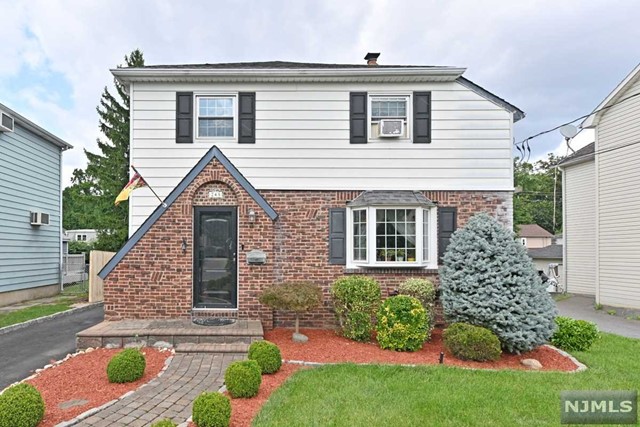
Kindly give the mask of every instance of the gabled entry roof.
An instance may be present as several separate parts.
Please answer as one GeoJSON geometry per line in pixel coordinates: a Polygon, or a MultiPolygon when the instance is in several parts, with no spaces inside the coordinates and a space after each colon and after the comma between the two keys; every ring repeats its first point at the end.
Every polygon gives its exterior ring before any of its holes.
{"type": "Polygon", "coordinates": [[[275,220],[278,216],[277,212],[268,203],[222,152],[215,144],[199,161],[165,199],[163,204],[159,205],[155,210],[136,231],[120,250],[111,259],[98,274],[101,279],[105,279],[106,277],[147,232],[163,214],[195,179],[212,160],[216,159],[229,172],[238,183],[256,202],[265,212],[271,220],[275,220]]]}

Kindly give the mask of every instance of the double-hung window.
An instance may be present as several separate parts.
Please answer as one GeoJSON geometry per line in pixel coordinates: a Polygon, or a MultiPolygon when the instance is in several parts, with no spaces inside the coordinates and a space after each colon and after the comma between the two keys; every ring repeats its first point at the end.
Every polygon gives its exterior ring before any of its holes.
{"type": "Polygon", "coordinates": [[[437,236],[436,208],[432,206],[373,206],[361,207],[348,208],[347,240],[348,244],[347,251],[348,257],[347,264],[354,268],[379,267],[412,267],[437,268],[437,236]]]}
{"type": "Polygon", "coordinates": [[[236,130],[237,112],[236,99],[236,95],[218,95],[214,96],[204,95],[196,97],[197,123],[196,122],[198,138],[211,138],[230,139],[235,138],[236,130]]]}
{"type": "Polygon", "coordinates": [[[389,95],[370,95],[369,99],[371,115],[370,116],[370,139],[377,139],[381,138],[382,130],[382,121],[398,121],[402,123],[398,130],[399,134],[395,135],[401,139],[405,139],[409,138],[409,123],[408,118],[410,114],[410,95],[404,95],[393,96],[389,95]]]}

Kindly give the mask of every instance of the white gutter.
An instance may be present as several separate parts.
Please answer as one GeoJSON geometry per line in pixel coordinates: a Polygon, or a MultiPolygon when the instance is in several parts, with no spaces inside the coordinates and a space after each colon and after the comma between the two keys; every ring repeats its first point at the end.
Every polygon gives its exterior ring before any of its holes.
{"type": "Polygon", "coordinates": [[[15,123],[21,126],[27,130],[48,141],[59,147],[64,151],[73,148],[73,146],[44,129],[11,109],[0,103],[0,109],[13,118],[15,123]]]}
{"type": "Polygon", "coordinates": [[[383,68],[372,68],[357,68],[309,69],[305,68],[289,69],[218,69],[196,68],[118,68],[110,70],[114,76],[125,82],[188,78],[249,80],[259,78],[267,78],[276,79],[280,78],[308,80],[310,78],[378,78],[422,78],[428,80],[438,80],[453,81],[465,72],[467,68],[439,67],[383,68]]]}

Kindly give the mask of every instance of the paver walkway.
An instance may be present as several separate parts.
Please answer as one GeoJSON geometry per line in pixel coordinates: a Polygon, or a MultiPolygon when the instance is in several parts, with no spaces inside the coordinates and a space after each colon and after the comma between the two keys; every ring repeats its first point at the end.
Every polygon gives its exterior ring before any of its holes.
{"type": "Polygon", "coordinates": [[[594,309],[595,297],[580,295],[572,295],[571,297],[557,302],[558,311],[560,315],[593,322],[596,323],[601,331],[612,333],[632,338],[640,338],[640,321],[627,319],[621,316],[609,315],[606,308],[599,310],[594,309]]]}
{"type": "Polygon", "coordinates": [[[179,424],[184,422],[191,416],[192,402],[202,391],[217,391],[222,386],[224,379],[224,371],[231,362],[244,359],[244,355],[219,353],[211,354],[192,353],[190,354],[176,354],[164,374],[133,394],[83,420],[75,425],[82,426],[104,427],[108,426],[121,427],[128,426],[132,427],[147,426],[156,421],[168,418],[179,424]]]}

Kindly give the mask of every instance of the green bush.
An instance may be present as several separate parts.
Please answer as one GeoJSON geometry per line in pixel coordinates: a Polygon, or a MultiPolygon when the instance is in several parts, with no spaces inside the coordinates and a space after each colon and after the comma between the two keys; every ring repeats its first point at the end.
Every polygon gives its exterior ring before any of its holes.
{"type": "Polygon", "coordinates": [[[248,353],[248,359],[256,361],[260,367],[262,374],[271,374],[277,372],[280,368],[282,364],[282,359],[279,347],[275,343],[264,340],[254,342],[250,345],[248,353]]]}
{"type": "Polygon", "coordinates": [[[501,353],[501,344],[495,333],[488,329],[461,322],[450,326],[445,330],[443,335],[445,347],[456,357],[463,360],[488,361],[499,360],[501,353]]]}
{"type": "Polygon", "coordinates": [[[399,294],[411,296],[418,299],[427,312],[428,326],[428,339],[435,320],[435,310],[436,290],[434,284],[430,280],[421,278],[410,278],[399,285],[398,290],[399,294]]]}
{"type": "Polygon", "coordinates": [[[594,323],[582,320],[578,320],[567,317],[559,316],[554,319],[558,327],[551,339],[551,344],[567,351],[584,351],[588,350],[599,336],[599,332],[597,327],[594,323]]]}
{"type": "Polygon", "coordinates": [[[151,427],[177,427],[177,424],[172,421],[173,420],[168,419],[164,419],[156,422],[151,425],[151,427]]]}
{"type": "Polygon", "coordinates": [[[276,284],[264,290],[260,296],[259,301],[275,310],[292,311],[295,315],[295,332],[299,334],[299,314],[310,310],[318,306],[322,303],[322,291],[318,286],[307,282],[293,282],[289,283],[284,283],[276,284]]]}
{"type": "Polygon", "coordinates": [[[203,392],[194,400],[192,411],[192,418],[197,427],[228,427],[230,423],[231,413],[231,404],[228,397],[218,392],[203,392]]]}
{"type": "Polygon", "coordinates": [[[340,327],[342,335],[350,339],[358,341],[370,341],[373,328],[372,320],[380,303],[381,297],[380,287],[374,279],[363,276],[347,276],[341,278],[334,282],[331,288],[331,294],[335,310],[340,327]]]}
{"type": "Polygon", "coordinates": [[[34,427],[38,425],[44,416],[45,408],[44,402],[40,394],[36,388],[30,384],[22,383],[11,387],[4,392],[0,397],[0,427],[34,427]]]}
{"type": "Polygon", "coordinates": [[[415,351],[419,350],[427,339],[428,321],[426,312],[419,300],[413,297],[405,295],[400,295],[391,297],[384,301],[377,313],[377,324],[376,329],[378,342],[381,348],[399,351],[415,351]]]}
{"type": "Polygon", "coordinates": [[[112,357],[107,367],[107,376],[110,383],[122,383],[133,382],[143,377],[146,366],[146,362],[143,354],[137,349],[125,349],[112,357]]]}
{"type": "Polygon", "coordinates": [[[231,396],[235,398],[252,397],[258,393],[261,382],[261,368],[255,360],[247,360],[245,361],[237,361],[230,364],[225,372],[225,385],[231,396]]]}

